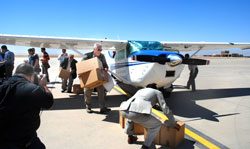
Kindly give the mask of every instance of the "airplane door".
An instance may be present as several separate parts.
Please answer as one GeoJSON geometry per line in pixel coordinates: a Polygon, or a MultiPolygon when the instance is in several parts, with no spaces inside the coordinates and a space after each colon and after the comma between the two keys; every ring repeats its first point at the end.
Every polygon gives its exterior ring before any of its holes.
{"type": "Polygon", "coordinates": [[[115,57],[115,69],[117,74],[122,78],[128,81],[130,80],[129,77],[129,76],[128,60],[126,56],[126,52],[125,48],[121,48],[123,49],[118,50],[115,57]]]}

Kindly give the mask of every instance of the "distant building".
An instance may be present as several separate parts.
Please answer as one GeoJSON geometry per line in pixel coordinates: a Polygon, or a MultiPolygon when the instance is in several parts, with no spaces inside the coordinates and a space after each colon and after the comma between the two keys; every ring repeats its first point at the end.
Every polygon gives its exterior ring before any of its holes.
{"type": "Polygon", "coordinates": [[[221,51],[221,56],[224,57],[231,57],[230,53],[228,52],[230,51],[225,50],[227,51],[221,51]]]}
{"type": "Polygon", "coordinates": [[[215,53],[211,56],[216,57],[243,57],[243,55],[241,54],[235,53],[231,53],[227,50],[223,51],[221,51],[221,54],[217,54],[215,53]]]}

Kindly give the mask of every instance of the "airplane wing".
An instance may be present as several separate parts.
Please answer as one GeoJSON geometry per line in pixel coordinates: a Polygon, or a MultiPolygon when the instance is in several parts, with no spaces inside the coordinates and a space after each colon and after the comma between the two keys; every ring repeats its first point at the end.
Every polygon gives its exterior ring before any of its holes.
{"type": "Polygon", "coordinates": [[[241,43],[223,42],[161,42],[163,49],[168,50],[188,51],[205,50],[223,49],[235,48],[239,48],[243,50],[246,49],[250,49],[250,43],[241,43]]]}
{"type": "Polygon", "coordinates": [[[80,38],[60,37],[56,37],[36,36],[18,35],[14,35],[0,34],[0,44],[14,45],[18,46],[35,47],[39,47],[59,49],[71,49],[78,50],[82,49],[87,50],[92,50],[95,43],[101,43],[104,50],[105,49],[106,50],[112,48],[126,45],[127,41],[125,40],[119,40],[99,39],[80,38]]]}
{"type": "MultiPolygon", "coordinates": [[[[126,40],[119,40],[99,39],[81,38],[59,37],[36,36],[18,35],[14,35],[0,34],[0,44],[15,45],[19,46],[34,47],[42,47],[46,48],[63,49],[63,48],[67,49],[78,50],[80,49],[89,50],[93,49],[93,45],[96,43],[101,43],[104,49],[106,50],[111,48],[120,49],[120,47],[125,47],[128,41],[126,40]]],[[[195,50],[203,50],[224,49],[233,48],[250,49],[250,43],[238,43],[216,42],[165,42],[161,42],[163,49],[168,50],[190,51],[195,50]]]]}

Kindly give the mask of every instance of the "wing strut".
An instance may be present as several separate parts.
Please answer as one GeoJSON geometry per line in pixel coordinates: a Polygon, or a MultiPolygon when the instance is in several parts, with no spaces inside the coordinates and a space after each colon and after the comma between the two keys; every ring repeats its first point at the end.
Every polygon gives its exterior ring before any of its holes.
{"type": "Polygon", "coordinates": [[[62,44],[68,48],[66,49],[70,49],[79,54],[82,56],[84,56],[84,54],[75,49],[68,45],[64,43],[62,44]]]}
{"type": "Polygon", "coordinates": [[[200,51],[203,47],[200,47],[195,53],[190,56],[192,57],[200,51]]]}

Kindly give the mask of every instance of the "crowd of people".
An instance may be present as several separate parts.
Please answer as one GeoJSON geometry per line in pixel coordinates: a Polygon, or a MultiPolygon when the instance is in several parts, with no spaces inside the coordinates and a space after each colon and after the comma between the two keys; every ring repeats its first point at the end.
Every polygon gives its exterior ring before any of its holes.
{"type": "MultiPolygon", "coordinates": [[[[46,84],[50,81],[48,71],[50,67],[49,63],[50,57],[45,48],[41,48],[42,56],[39,61],[39,55],[35,53],[35,48],[28,49],[29,59],[24,63],[18,65],[13,76],[11,75],[14,68],[14,63],[15,57],[14,53],[8,50],[7,46],[3,45],[0,52],[0,76],[1,80],[0,89],[0,149],[44,149],[45,145],[40,140],[37,135],[36,131],[39,127],[40,123],[40,116],[39,114],[42,109],[48,109],[52,107],[53,103],[53,95],[47,87],[46,84]],[[43,75],[40,75],[41,71],[43,75]]],[[[128,136],[128,143],[133,143],[137,141],[137,137],[133,133],[133,122],[138,123],[148,129],[148,132],[144,142],[141,148],[146,149],[150,147],[162,124],[166,125],[173,128],[179,129],[179,127],[175,120],[171,111],[168,107],[164,99],[162,92],[156,89],[156,84],[150,84],[145,88],[138,90],[136,94],[126,101],[122,102],[120,106],[120,110],[123,117],[127,118],[125,130],[128,136]],[[162,111],[170,119],[167,121],[155,118],[151,114],[151,109],[158,103],[162,111]]],[[[62,79],[61,92],[63,93],[67,90],[68,94],[72,92],[72,87],[74,79],[77,77],[76,68],[77,59],[76,61],[73,54],[67,54],[66,49],[62,49],[62,53],[57,57],[60,62],[60,69],[64,69],[72,72],[68,79],[62,79]]],[[[105,57],[102,53],[102,48],[101,44],[95,44],[92,52],[86,53],[83,58],[82,61],[97,57],[102,62],[104,71],[108,71],[108,66],[105,57]]],[[[98,98],[100,113],[106,113],[112,110],[105,105],[105,88],[101,85],[96,88],[98,94],[98,98]]],[[[84,88],[84,98],[87,113],[92,113],[91,100],[93,89],[84,88]]],[[[187,86],[189,89],[191,84],[193,92],[195,89],[195,84],[194,80],[198,72],[197,66],[189,66],[190,72],[190,77],[187,86]]],[[[189,59],[189,54],[184,57],[189,59]]]]}
{"type": "MultiPolygon", "coordinates": [[[[47,87],[46,84],[50,81],[48,71],[50,67],[49,63],[50,57],[45,48],[41,48],[42,56],[39,62],[39,55],[35,53],[35,48],[28,48],[28,60],[17,66],[14,74],[12,77],[12,72],[14,68],[14,63],[15,57],[14,53],[8,50],[7,46],[3,45],[0,52],[0,76],[1,80],[0,85],[0,149],[45,149],[45,145],[39,139],[36,132],[40,125],[40,116],[39,114],[42,109],[48,109],[52,107],[53,103],[53,95],[47,87]],[[40,75],[41,71],[43,75],[40,75]]],[[[60,62],[60,69],[65,69],[71,72],[70,77],[66,80],[62,79],[62,92],[66,92],[71,93],[72,91],[73,80],[77,77],[76,68],[76,61],[73,54],[67,54],[66,49],[62,49],[62,54],[57,58],[60,62]]],[[[94,57],[98,57],[103,64],[105,70],[107,71],[108,67],[104,55],[101,54],[102,48],[100,44],[95,44],[93,52],[85,54],[83,61],[84,60],[94,57]]],[[[104,87],[102,86],[97,87],[100,109],[100,113],[106,113],[112,110],[105,106],[104,93],[104,87]]],[[[91,114],[91,94],[94,90],[86,89],[84,95],[87,112],[91,114]]]]}

